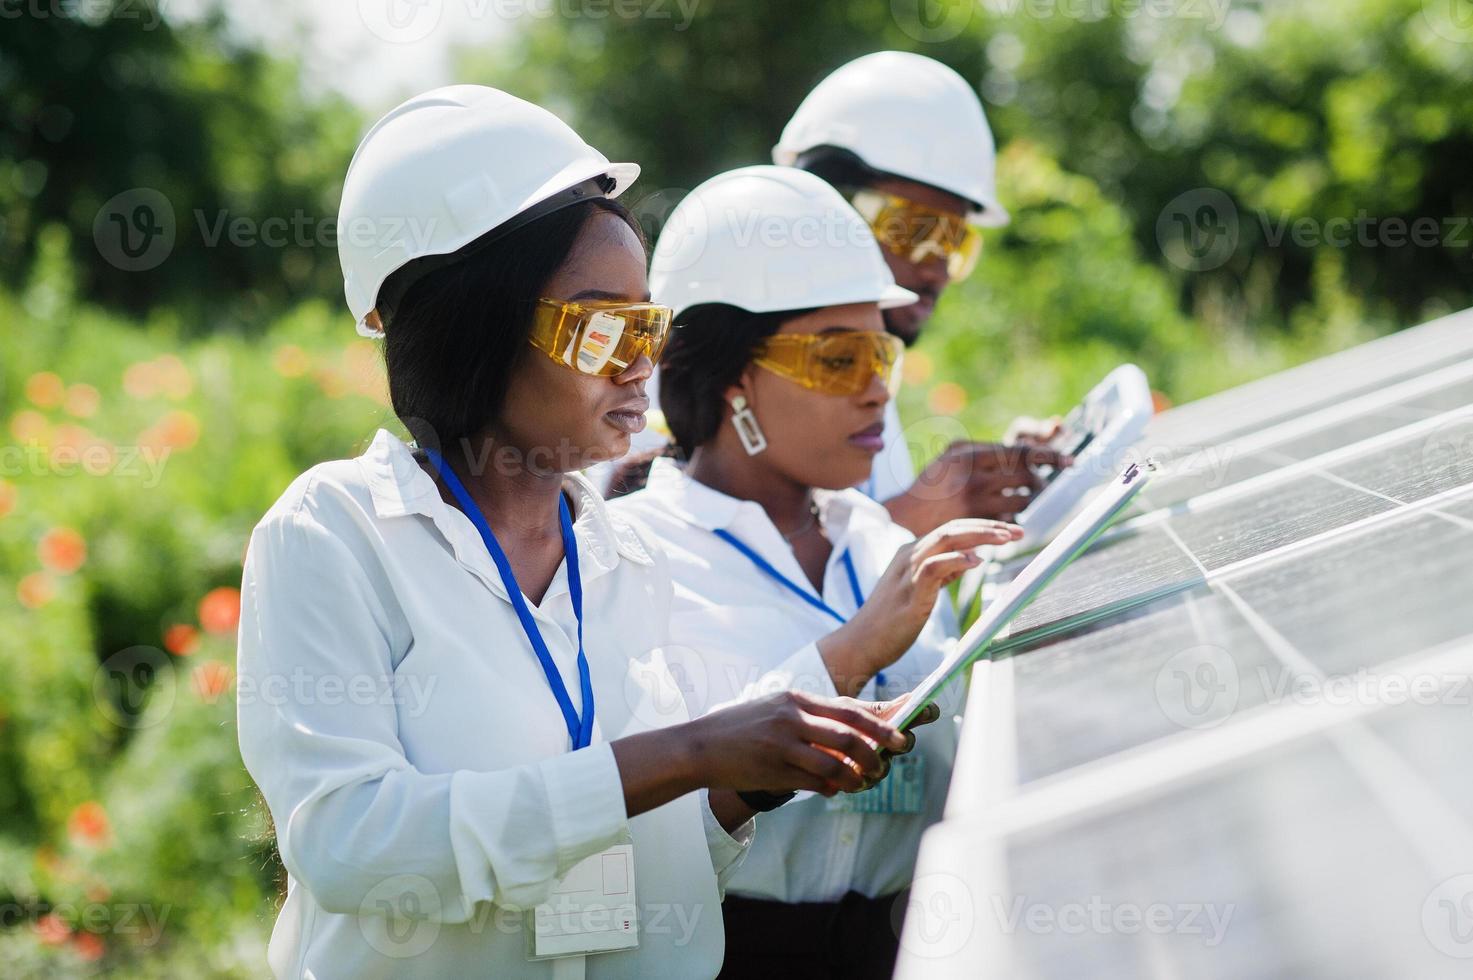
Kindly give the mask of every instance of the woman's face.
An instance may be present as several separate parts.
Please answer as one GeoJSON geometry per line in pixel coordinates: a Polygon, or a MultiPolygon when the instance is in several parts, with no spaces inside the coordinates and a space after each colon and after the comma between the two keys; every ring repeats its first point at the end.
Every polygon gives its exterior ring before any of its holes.
{"type": "MultiPolygon", "coordinates": [[[[649,357],[640,355],[626,370],[614,377],[586,375],[570,369],[528,346],[509,384],[506,400],[493,432],[498,442],[521,450],[530,469],[564,473],[626,454],[632,434],[643,430],[649,402],[643,390],[654,369],[649,357]]],[[[634,303],[649,301],[643,245],[628,224],[614,213],[596,211],[587,221],[564,263],[543,287],[542,298],[570,301],[620,301],[634,303]]]]}
{"type": "MultiPolygon", "coordinates": [[[[743,375],[742,383],[727,392],[728,401],[740,393],[746,397],[768,442],[766,450],[755,458],[787,478],[809,487],[840,489],[854,486],[870,475],[874,458],[883,448],[883,412],[891,394],[878,376],[872,376],[865,390],[853,395],[834,395],[811,389],[752,364],[743,375]]],[[[823,308],[785,322],[777,335],[824,333],[837,330],[885,332],[885,324],[877,304],[865,303],[823,308]]]]}

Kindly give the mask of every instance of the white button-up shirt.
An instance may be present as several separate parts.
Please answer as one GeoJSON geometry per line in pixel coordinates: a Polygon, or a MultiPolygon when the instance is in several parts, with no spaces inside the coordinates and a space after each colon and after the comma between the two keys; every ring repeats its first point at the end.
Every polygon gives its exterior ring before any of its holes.
{"type": "MultiPolygon", "coordinates": [[[[763,557],[794,584],[813,590],[790,548],[759,504],[730,497],[687,477],[670,459],[654,463],[647,488],[609,504],[613,512],[633,517],[647,526],[669,556],[676,589],[667,659],[678,672],[692,712],[786,687],[833,695],[836,691],[815,643],[838,627],[837,621],[790,592],[713,531],[723,528],[763,557]]],[[[820,795],[798,800],[761,817],[761,833],[728,887],[733,894],[786,902],[835,901],[852,889],[873,898],[896,892],[909,883],[922,830],[940,817],[956,747],[956,714],[962,706],[958,691],[949,690],[943,701],[943,720],[918,730],[917,752],[926,758],[925,808],[917,814],[866,814],[835,809],[820,795]]],[[[913,536],[890,520],[887,510],[857,491],[816,492],[822,525],[833,546],[823,579],[822,601],[846,618],[858,610],[841,555],[850,551],[863,594],[869,594],[898,549],[913,536]]],[[[884,672],[884,688],[871,680],[860,697],[885,700],[902,695],[930,673],[950,649],[958,629],[945,592],[915,645],[884,672]]]]}
{"type": "MultiPolygon", "coordinates": [[[[586,958],[588,977],[715,976],[724,955],[719,878],[734,869],[750,837],[750,823],[734,840],[718,826],[701,792],[629,819],[610,740],[689,718],[664,658],[671,593],[667,560],[640,534],[612,515],[585,479],[569,477],[583,589],[584,640],[596,707],[593,745],[573,752],[564,719],[479,534],[465,514],[446,504],[405,443],[381,429],[364,456],[317,465],[297,479],[253,531],[244,573],[239,644],[238,718],[242,756],[270,808],[290,882],[269,946],[270,968],[281,977],[547,977],[554,967],[525,959],[523,917],[574,863],[625,839],[633,839],[640,947],[586,958]]],[[[576,627],[563,564],[533,615],[579,711],[576,627]]]]}

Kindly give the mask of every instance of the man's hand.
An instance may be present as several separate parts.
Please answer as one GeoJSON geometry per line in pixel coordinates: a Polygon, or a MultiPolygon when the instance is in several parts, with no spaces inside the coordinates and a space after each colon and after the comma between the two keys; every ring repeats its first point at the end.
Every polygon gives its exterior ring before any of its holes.
{"type": "Polygon", "coordinates": [[[1048,466],[1061,469],[1073,463],[1072,457],[1042,447],[957,441],[929,464],[906,492],[884,503],[894,520],[920,538],[947,521],[962,518],[980,518],[1012,522],[1044,483],[1034,468],[1048,466]]]}

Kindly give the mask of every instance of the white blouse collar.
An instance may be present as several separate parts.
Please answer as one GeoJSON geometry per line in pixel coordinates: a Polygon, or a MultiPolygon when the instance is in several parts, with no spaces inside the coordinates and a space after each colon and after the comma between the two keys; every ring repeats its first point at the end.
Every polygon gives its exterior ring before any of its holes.
{"type": "MultiPolygon", "coordinates": [[[[444,502],[435,483],[414,458],[410,446],[388,430],[380,428],[366,451],[357,460],[364,474],[377,516],[383,518],[420,514],[429,517],[455,545],[459,537],[449,531],[452,522],[469,524],[469,519],[444,502]]],[[[591,482],[580,473],[567,473],[563,485],[573,503],[575,533],[600,571],[612,570],[621,556],[641,565],[652,565],[654,560],[629,525],[609,511],[606,503],[591,482]]]]}

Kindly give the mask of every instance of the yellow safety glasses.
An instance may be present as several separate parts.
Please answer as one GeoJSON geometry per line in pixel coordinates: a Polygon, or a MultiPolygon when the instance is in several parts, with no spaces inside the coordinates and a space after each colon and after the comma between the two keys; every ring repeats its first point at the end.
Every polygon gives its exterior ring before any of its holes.
{"type": "Polygon", "coordinates": [[[879,377],[893,395],[899,380],[895,367],[905,346],[900,339],[886,332],[846,330],[820,334],[789,334],[770,337],[758,344],[753,359],[754,363],[804,387],[833,395],[856,395],[866,390],[874,377],[879,377]]]}
{"type": "Polygon", "coordinates": [[[562,365],[583,374],[612,377],[625,370],[642,354],[657,362],[668,339],[672,318],[671,307],[647,303],[597,302],[578,303],[543,298],[537,301],[529,341],[531,345],[562,365]]]}
{"type": "Polygon", "coordinates": [[[860,190],[853,195],[851,203],[869,225],[881,246],[917,265],[935,254],[945,259],[949,278],[954,281],[965,279],[974,269],[982,251],[983,240],[979,229],[967,223],[963,216],[925,206],[900,196],[871,190],[860,190]]]}

